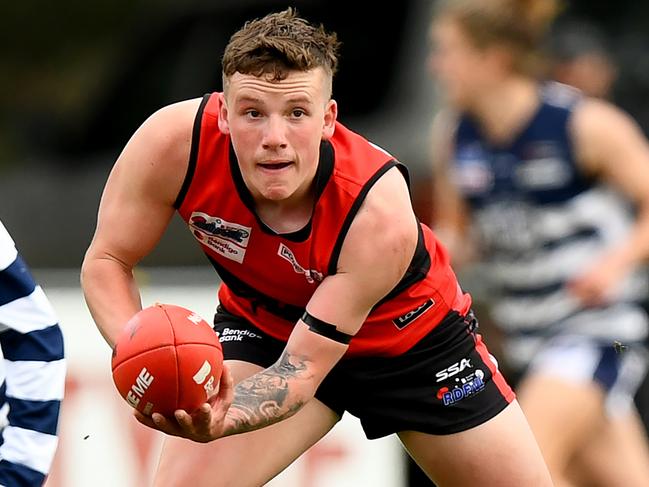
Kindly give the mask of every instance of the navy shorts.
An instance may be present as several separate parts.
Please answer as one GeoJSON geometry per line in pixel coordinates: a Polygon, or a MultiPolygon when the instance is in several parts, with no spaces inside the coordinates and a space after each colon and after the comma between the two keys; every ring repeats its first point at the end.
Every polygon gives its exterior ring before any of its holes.
{"type": "MultiPolygon", "coordinates": [[[[318,388],[315,397],[341,416],[346,411],[360,419],[364,431],[369,440],[408,430],[438,435],[451,434],[469,429],[485,422],[498,414],[514,399],[514,394],[499,371],[495,359],[490,355],[476,330],[477,322],[472,314],[462,318],[457,312],[450,312],[437,327],[406,353],[395,357],[365,357],[343,358],[332,370],[318,388]]],[[[219,305],[214,321],[223,349],[225,360],[239,360],[249,362],[267,368],[279,359],[286,343],[269,336],[244,319],[231,314],[219,305]]]]}

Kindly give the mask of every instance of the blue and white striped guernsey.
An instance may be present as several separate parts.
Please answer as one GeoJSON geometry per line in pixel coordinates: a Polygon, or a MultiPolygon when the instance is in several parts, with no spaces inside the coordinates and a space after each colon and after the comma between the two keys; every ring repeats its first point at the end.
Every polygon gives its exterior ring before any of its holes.
{"type": "Polygon", "coordinates": [[[626,238],[633,222],[629,204],[609,186],[584,176],[576,164],[569,119],[581,99],[578,92],[564,85],[549,82],[541,88],[542,103],[527,125],[507,144],[495,145],[486,140],[477,123],[466,115],[460,120],[455,138],[454,179],[471,208],[476,230],[481,238],[485,276],[488,280],[493,317],[506,332],[513,361],[528,356],[536,344],[558,333],[588,337],[599,342],[611,344],[615,339],[631,343],[645,340],[649,327],[646,313],[638,304],[647,294],[647,281],[643,272],[634,273],[621,282],[608,305],[586,309],[568,290],[566,285],[573,277],[589,267],[603,252],[626,238]]]}
{"type": "Polygon", "coordinates": [[[0,221],[0,346],[3,359],[0,363],[0,418],[2,430],[0,441],[0,487],[42,486],[49,471],[58,441],[57,432],[60,404],[63,397],[66,367],[64,356],[63,338],[54,313],[41,287],[35,283],[25,263],[18,253],[11,237],[0,221]]]}

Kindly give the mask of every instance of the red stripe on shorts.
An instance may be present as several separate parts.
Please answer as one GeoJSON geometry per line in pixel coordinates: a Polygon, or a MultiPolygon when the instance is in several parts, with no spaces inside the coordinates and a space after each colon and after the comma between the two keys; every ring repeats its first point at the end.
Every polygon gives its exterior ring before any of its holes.
{"type": "Polygon", "coordinates": [[[492,373],[492,379],[500,392],[506,400],[510,403],[514,400],[516,396],[514,392],[508,384],[495,363],[482,339],[481,334],[474,334],[474,338],[476,349],[484,362],[492,373]]]}

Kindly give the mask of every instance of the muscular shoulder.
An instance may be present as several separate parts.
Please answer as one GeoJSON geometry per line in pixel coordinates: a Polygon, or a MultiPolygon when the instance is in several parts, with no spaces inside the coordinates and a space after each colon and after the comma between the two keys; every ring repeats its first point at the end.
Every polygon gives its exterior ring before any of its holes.
{"type": "Polygon", "coordinates": [[[142,125],[135,134],[150,144],[150,149],[171,158],[181,158],[190,152],[188,148],[191,143],[191,139],[194,121],[200,104],[201,99],[191,99],[166,106],[153,113],[142,125]]]}
{"type": "Polygon", "coordinates": [[[412,208],[408,189],[404,178],[397,167],[391,169],[377,181],[368,194],[353,222],[344,243],[339,261],[339,270],[343,272],[348,269],[366,267],[368,271],[382,273],[386,279],[398,281],[408,267],[416,246],[418,234],[416,217],[412,208]]]}
{"type": "Polygon", "coordinates": [[[193,125],[201,99],[193,99],[166,106],[152,114],[135,132],[120,155],[114,169],[115,175],[124,174],[122,180],[136,191],[146,194],[156,195],[156,199],[162,199],[167,202],[173,202],[181,186],[187,170],[191,145],[193,125]]]}

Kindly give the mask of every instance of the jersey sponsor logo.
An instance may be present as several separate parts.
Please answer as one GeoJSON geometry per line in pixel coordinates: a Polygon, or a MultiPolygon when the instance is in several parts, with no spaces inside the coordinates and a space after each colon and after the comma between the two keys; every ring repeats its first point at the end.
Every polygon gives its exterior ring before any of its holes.
{"type": "Polygon", "coordinates": [[[420,317],[434,305],[435,301],[431,298],[422,304],[417,308],[412,310],[405,314],[393,320],[393,322],[397,328],[401,330],[420,317]]]}
{"type": "Polygon", "coordinates": [[[486,202],[484,206],[474,211],[476,226],[482,240],[483,245],[492,253],[507,252],[513,261],[528,252],[535,251],[538,247],[539,238],[542,234],[539,226],[545,222],[537,208],[522,199],[515,198],[505,201],[495,198],[486,202]]]}
{"type": "Polygon", "coordinates": [[[303,268],[297,261],[293,253],[287,246],[280,242],[278,249],[278,255],[287,261],[291,264],[295,272],[299,274],[303,274],[309,284],[313,284],[316,282],[321,282],[324,278],[323,274],[315,270],[303,268]]]}
{"type": "Polygon", "coordinates": [[[546,157],[544,158],[528,159],[520,161],[520,164],[515,167],[514,178],[518,185],[525,189],[534,190],[548,190],[561,188],[571,184],[572,173],[568,162],[559,157],[546,157]]]}
{"type": "Polygon", "coordinates": [[[489,156],[480,143],[460,143],[457,148],[456,152],[455,163],[452,167],[451,176],[453,181],[465,195],[476,195],[490,190],[494,186],[495,177],[492,169],[489,163],[489,156]]]}
{"type": "Polygon", "coordinates": [[[485,389],[484,372],[478,368],[476,371],[461,379],[457,378],[455,379],[458,383],[452,387],[443,387],[439,389],[436,395],[438,399],[442,401],[445,406],[450,406],[466,398],[474,395],[485,389]]]}
{"type": "Polygon", "coordinates": [[[232,329],[225,327],[219,335],[219,339],[220,343],[234,341],[241,342],[244,338],[248,338],[261,340],[262,336],[255,333],[249,330],[245,329],[232,329]]]}
{"type": "Polygon", "coordinates": [[[189,219],[189,226],[196,239],[202,244],[225,257],[239,263],[243,263],[251,232],[251,227],[247,227],[236,223],[229,222],[219,217],[214,217],[201,212],[193,212],[189,219]]]}
{"type": "Polygon", "coordinates": [[[450,366],[440,371],[435,374],[436,378],[436,382],[440,382],[448,378],[456,375],[463,371],[464,369],[473,367],[469,359],[463,358],[461,361],[454,363],[450,366]]]}

